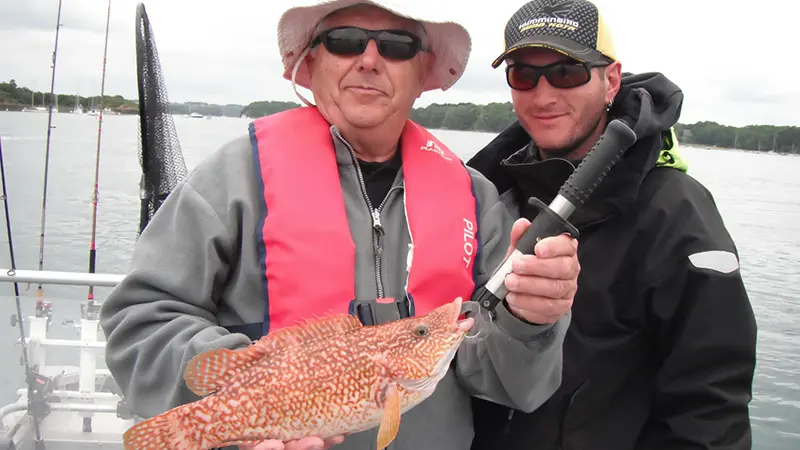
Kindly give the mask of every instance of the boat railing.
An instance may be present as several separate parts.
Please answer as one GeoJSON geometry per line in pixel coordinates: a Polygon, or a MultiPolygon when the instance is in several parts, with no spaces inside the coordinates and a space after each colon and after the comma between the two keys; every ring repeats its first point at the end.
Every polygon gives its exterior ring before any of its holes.
{"type": "MultiPolygon", "coordinates": [[[[47,410],[65,410],[77,412],[83,417],[85,432],[91,431],[91,416],[96,413],[116,413],[121,419],[132,419],[133,415],[115,384],[111,392],[97,391],[98,379],[114,381],[109,371],[97,368],[98,350],[105,351],[105,341],[97,338],[100,332],[99,321],[100,303],[90,299],[81,305],[81,319],[73,324],[80,330],[80,339],[56,339],[48,337],[48,331],[52,318],[52,307],[46,299],[37,297],[35,314],[23,320],[27,323],[26,331],[28,335],[25,342],[28,349],[28,359],[33,375],[39,378],[38,383],[48,387],[33,393],[41,401],[45,401],[47,410]],[[48,349],[57,351],[63,348],[78,348],[80,353],[77,378],[78,391],[57,389],[58,385],[52,377],[46,377],[48,349]],[[113,406],[114,399],[118,399],[117,405],[113,406]]],[[[125,275],[58,271],[18,270],[0,268],[0,282],[9,283],[52,285],[93,286],[114,287],[123,279],[125,275]]],[[[12,413],[29,409],[28,389],[19,389],[16,393],[20,396],[18,401],[0,408],[0,427],[5,428],[4,418],[12,413]]],[[[15,320],[12,316],[12,325],[16,325],[15,320]]]]}
{"type": "Polygon", "coordinates": [[[0,282],[37,283],[45,284],[62,285],[96,286],[115,287],[124,277],[124,275],[112,274],[54,271],[24,270],[0,269],[0,282]]]}

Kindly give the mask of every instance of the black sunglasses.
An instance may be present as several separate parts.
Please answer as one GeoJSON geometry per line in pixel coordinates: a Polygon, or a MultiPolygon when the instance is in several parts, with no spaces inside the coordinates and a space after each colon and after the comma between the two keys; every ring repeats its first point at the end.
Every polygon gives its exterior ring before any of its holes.
{"type": "Polygon", "coordinates": [[[325,30],[312,40],[312,48],[322,43],[330,53],[342,56],[355,56],[364,52],[370,40],[375,40],[380,55],[386,58],[398,60],[408,60],[414,57],[419,51],[423,50],[421,38],[405,30],[369,30],[352,26],[343,26],[325,30]]]}
{"type": "Polygon", "coordinates": [[[560,61],[543,66],[539,66],[518,62],[514,62],[506,67],[506,77],[508,85],[513,89],[523,91],[530,90],[536,87],[541,76],[545,77],[550,85],[557,88],[566,89],[574,88],[588,83],[591,79],[591,68],[608,66],[609,62],[599,61],[594,62],[560,61]]]}

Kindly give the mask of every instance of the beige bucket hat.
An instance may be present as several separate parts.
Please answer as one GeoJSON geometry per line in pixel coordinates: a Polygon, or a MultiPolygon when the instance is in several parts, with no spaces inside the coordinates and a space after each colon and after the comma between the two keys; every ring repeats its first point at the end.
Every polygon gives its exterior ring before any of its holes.
{"type": "MultiPolygon", "coordinates": [[[[278,43],[284,70],[283,77],[292,81],[292,73],[299,58],[303,56],[313,37],[311,34],[321,20],[334,11],[357,4],[370,4],[386,10],[393,14],[420,22],[426,30],[429,46],[437,59],[423,88],[425,91],[438,89],[447,90],[461,77],[466,67],[471,51],[471,39],[467,30],[461,25],[451,21],[437,21],[433,19],[426,20],[421,18],[430,14],[413,14],[384,0],[334,0],[311,2],[306,6],[293,7],[285,12],[281,17],[278,24],[278,43]]],[[[304,67],[298,67],[294,76],[294,82],[310,90],[310,77],[304,67]]]]}

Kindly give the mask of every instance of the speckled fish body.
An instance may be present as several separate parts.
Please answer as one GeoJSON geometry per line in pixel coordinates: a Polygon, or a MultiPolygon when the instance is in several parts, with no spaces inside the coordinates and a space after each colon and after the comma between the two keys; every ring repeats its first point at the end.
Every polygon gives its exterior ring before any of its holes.
{"type": "Polygon", "coordinates": [[[471,323],[471,319],[459,322],[462,299],[458,298],[421,317],[413,317],[381,325],[365,327],[351,315],[340,315],[310,320],[298,326],[279,330],[240,350],[214,350],[198,355],[188,363],[184,377],[188,387],[203,399],[175,408],[133,426],[124,435],[125,448],[131,450],[201,450],[234,445],[253,445],[268,439],[287,441],[308,436],[327,437],[358,432],[379,426],[377,448],[383,448],[393,441],[399,428],[400,416],[429,397],[445,374],[471,323]]]}

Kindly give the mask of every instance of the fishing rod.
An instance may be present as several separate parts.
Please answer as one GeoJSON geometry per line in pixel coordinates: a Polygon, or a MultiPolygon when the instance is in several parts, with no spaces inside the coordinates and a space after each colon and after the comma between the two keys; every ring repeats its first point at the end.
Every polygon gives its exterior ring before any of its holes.
{"type": "MultiPolygon", "coordinates": [[[[92,196],[92,220],[90,244],[89,259],[89,273],[95,273],[96,261],[96,237],[97,209],[99,193],[99,167],[104,107],[104,99],[107,57],[109,30],[111,7],[111,0],[108,0],[108,6],[105,35],[105,39],[103,59],[101,85],[100,108],[98,119],[98,123],[97,142],[95,164],[94,181],[92,196]]],[[[94,297],[94,286],[90,285],[88,289],[88,300],[87,311],[93,305],[94,297]]]]}
{"type": "MultiPolygon", "coordinates": [[[[41,436],[40,425],[42,408],[35,404],[35,400],[38,396],[37,382],[40,378],[31,368],[28,356],[27,345],[24,328],[19,287],[18,283],[14,281],[13,286],[16,304],[16,321],[19,330],[23,361],[25,369],[25,375],[28,392],[27,396],[28,400],[28,414],[32,415],[35,438],[35,448],[39,450],[44,449],[43,441],[41,436]]],[[[2,138],[0,138],[0,179],[2,182],[2,198],[4,205],[8,244],[10,256],[10,267],[9,275],[14,275],[16,268],[14,249],[6,184],[4,159],[2,149],[2,138]]]]}
{"type": "MultiPolygon", "coordinates": [[[[60,21],[62,8],[62,0],[59,0],[54,49],[52,56],[52,67],[50,94],[47,135],[45,157],[44,176],[40,230],[39,266],[38,270],[43,271],[45,226],[47,191],[50,153],[52,124],[54,88],[58,45],[59,32],[61,25],[60,21]]],[[[37,291],[37,315],[41,314],[48,310],[49,306],[43,299],[43,290],[42,283],[39,283],[37,291]]]]}
{"type": "Polygon", "coordinates": [[[542,239],[567,232],[577,239],[578,231],[568,220],[571,214],[584,203],[637,138],[636,134],[626,123],[619,119],[614,119],[609,124],[606,130],[592,149],[562,186],[554,200],[548,205],[532,196],[527,203],[538,208],[540,212],[517,242],[513,251],[499,266],[489,280],[473,294],[471,301],[476,302],[482,311],[491,313],[505,297],[508,291],[504,283],[506,276],[510,274],[513,260],[524,254],[534,254],[535,244],[542,239]]]}

